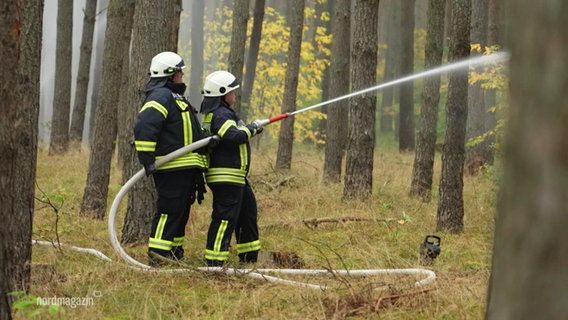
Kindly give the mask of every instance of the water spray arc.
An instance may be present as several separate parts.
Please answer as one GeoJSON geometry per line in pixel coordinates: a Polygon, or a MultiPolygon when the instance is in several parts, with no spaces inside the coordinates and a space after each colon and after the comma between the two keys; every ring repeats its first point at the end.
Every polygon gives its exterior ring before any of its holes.
{"type": "MultiPolygon", "coordinates": [[[[427,269],[375,269],[359,270],[295,269],[240,269],[232,268],[224,269],[220,267],[203,267],[197,269],[198,271],[215,272],[224,272],[232,274],[244,274],[253,278],[260,279],[314,289],[325,289],[324,286],[283,279],[265,274],[272,273],[303,275],[326,275],[335,274],[357,276],[380,275],[393,275],[402,274],[424,276],[422,280],[416,282],[414,286],[424,286],[433,282],[436,278],[435,273],[427,269]]],[[[257,120],[257,124],[262,126],[279,121],[288,117],[356,96],[379,90],[402,83],[443,73],[483,64],[494,64],[506,62],[510,58],[508,53],[502,52],[479,57],[472,58],[428,70],[341,96],[295,111],[278,115],[267,119],[257,120]]],[[[151,272],[183,272],[196,271],[196,269],[155,269],[132,258],[121,246],[116,233],[116,218],[118,209],[123,198],[136,182],[145,176],[144,170],[142,169],[131,177],[119,191],[112,204],[108,218],[108,226],[111,243],[116,253],[133,268],[151,272]]],[[[199,149],[208,145],[211,139],[218,139],[216,135],[198,141],[192,144],[183,147],[163,157],[156,162],[157,167],[186,153],[199,149]]]]}
{"type": "Polygon", "coordinates": [[[271,123],[276,122],[291,116],[311,110],[356,96],[376,91],[400,84],[418,79],[453,71],[463,69],[468,67],[477,66],[485,64],[495,64],[507,62],[510,58],[510,54],[506,52],[499,52],[491,54],[467,59],[450,64],[434,68],[397,79],[386,83],[380,84],[364,89],[341,96],[325,101],[291,112],[281,114],[267,119],[259,120],[259,124],[263,126],[271,123]]]}

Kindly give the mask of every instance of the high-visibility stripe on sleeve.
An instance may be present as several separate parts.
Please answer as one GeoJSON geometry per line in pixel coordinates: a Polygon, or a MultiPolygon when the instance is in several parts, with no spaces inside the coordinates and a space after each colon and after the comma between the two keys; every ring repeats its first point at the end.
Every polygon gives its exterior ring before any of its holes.
{"type": "Polygon", "coordinates": [[[143,152],[154,152],[156,147],[156,142],[154,141],[149,141],[135,140],[135,145],[136,151],[143,152]]]}
{"type": "Polygon", "coordinates": [[[221,127],[218,131],[218,135],[222,138],[227,131],[228,131],[230,127],[236,127],[236,122],[233,120],[227,120],[221,127]]]}
{"type": "Polygon", "coordinates": [[[160,112],[164,117],[165,118],[167,117],[168,113],[168,109],[159,103],[153,100],[151,101],[149,101],[144,104],[140,111],[140,113],[144,111],[149,108],[153,108],[160,112]]]}

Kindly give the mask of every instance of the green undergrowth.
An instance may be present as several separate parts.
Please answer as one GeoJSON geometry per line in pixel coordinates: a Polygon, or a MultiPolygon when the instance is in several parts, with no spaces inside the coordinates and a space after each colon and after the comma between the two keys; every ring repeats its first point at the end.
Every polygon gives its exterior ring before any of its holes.
{"type": "MultiPolygon", "coordinates": [[[[376,148],[374,163],[373,194],[368,200],[342,201],[343,185],[322,183],[323,151],[310,146],[295,146],[291,172],[275,172],[275,147],[263,147],[254,150],[250,179],[258,200],[260,232],[263,250],[298,255],[306,269],[323,269],[330,270],[426,268],[435,272],[437,277],[435,283],[419,288],[412,286],[424,276],[378,275],[363,277],[337,275],[325,276],[268,274],[299,283],[325,285],[325,290],[263,280],[244,275],[227,275],[200,271],[211,208],[211,194],[207,192],[205,203],[192,209],[190,222],[187,227],[185,272],[149,272],[132,269],[115,254],[110,243],[106,219],[94,220],[79,214],[88,164],[88,151],[77,152],[58,157],[49,157],[45,151],[38,153],[37,198],[45,193],[59,208],[57,234],[54,227],[56,216],[53,209],[38,201],[34,219],[34,239],[53,242],[54,246],[33,246],[32,284],[27,298],[83,298],[84,305],[64,305],[47,313],[38,304],[16,311],[16,319],[27,319],[30,310],[36,309],[45,319],[388,319],[479,319],[483,317],[490,266],[495,204],[495,177],[464,177],[465,230],[457,235],[435,232],[440,159],[436,158],[432,201],[426,203],[408,196],[414,154],[401,154],[392,146],[382,145],[376,148]],[[441,237],[441,254],[430,267],[419,265],[419,247],[426,235],[435,234],[441,237]],[[96,249],[111,258],[112,262],[57,246],[57,236],[63,244],[96,249]]],[[[118,165],[113,164],[108,207],[121,186],[118,165]]],[[[130,255],[145,263],[145,245],[125,247],[130,255]]],[[[275,268],[274,261],[265,259],[258,263],[257,268],[275,268]]],[[[120,212],[117,221],[119,235],[124,212],[120,212]]],[[[236,254],[232,252],[231,265],[236,266],[234,261],[236,254]]]]}

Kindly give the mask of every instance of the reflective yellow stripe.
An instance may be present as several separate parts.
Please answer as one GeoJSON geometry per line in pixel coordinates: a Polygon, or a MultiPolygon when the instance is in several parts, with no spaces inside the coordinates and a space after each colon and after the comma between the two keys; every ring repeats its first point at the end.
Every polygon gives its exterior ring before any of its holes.
{"type": "Polygon", "coordinates": [[[144,111],[149,108],[153,108],[160,112],[164,117],[165,118],[166,118],[168,114],[168,110],[164,106],[157,102],[153,100],[151,101],[149,101],[144,104],[140,111],[140,113],[144,111]]]}
{"type": "Polygon", "coordinates": [[[227,120],[221,127],[218,131],[218,135],[222,138],[226,132],[227,132],[230,127],[236,127],[236,122],[233,120],[227,120]]]}
{"type": "Polygon", "coordinates": [[[261,249],[260,241],[258,240],[253,241],[248,243],[243,243],[237,244],[237,252],[240,253],[244,253],[253,251],[257,251],[261,249]]]}
{"type": "MultiPolygon", "coordinates": [[[[195,153],[190,153],[172,160],[160,166],[157,170],[162,170],[175,168],[188,167],[194,167],[207,168],[207,160],[206,156],[195,153]]],[[[156,156],[156,160],[161,158],[164,156],[156,156]]]]}
{"type": "Polygon", "coordinates": [[[239,145],[240,156],[241,164],[241,168],[242,170],[246,170],[248,161],[248,154],[246,144],[243,144],[239,145]]]}
{"type": "Polygon", "coordinates": [[[150,237],[149,240],[149,248],[153,248],[167,251],[171,250],[173,242],[171,241],[160,239],[150,237]]]}
{"type": "Polygon", "coordinates": [[[205,175],[207,183],[220,183],[224,182],[240,184],[245,184],[246,171],[241,169],[229,168],[209,168],[205,175]]]}
{"type": "Polygon", "coordinates": [[[164,228],[168,217],[167,214],[161,214],[160,218],[158,222],[154,238],[159,239],[163,238],[162,237],[164,228]]]}
{"type": "Polygon", "coordinates": [[[135,140],[135,145],[136,151],[147,152],[155,152],[156,142],[152,141],[149,141],[135,140]]]}
{"type": "Polygon", "coordinates": [[[182,116],[184,132],[184,145],[187,145],[191,143],[193,138],[192,125],[190,117],[190,113],[189,111],[187,112],[181,112],[182,116]]]}
{"type": "Polygon", "coordinates": [[[226,220],[221,220],[221,223],[218,230],[214,244],[213,249],[216,252],[221,252],[221,247],[223,239],[226,229],[228,225],[228,221],[226,220]]]}
{"type": "Polygon", "coordinates": [[[206,249],[205,252],[205,259],[212,260],[224,261],[228,259],[229,255],[229,251],[222,251],[224,252],[209,250],[206,249]]]}
{"type": "Polygon", "coordinates": [[[202,128],[203,128],[209,133],[211,133],[211,122],[213,117],[213,113],[208,113],[202,117],[202,128]]]}

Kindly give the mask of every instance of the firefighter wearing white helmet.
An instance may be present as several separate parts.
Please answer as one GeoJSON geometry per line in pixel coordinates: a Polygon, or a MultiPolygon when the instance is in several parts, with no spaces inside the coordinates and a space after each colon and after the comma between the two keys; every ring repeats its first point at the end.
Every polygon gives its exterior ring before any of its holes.
{"type": "Polygon", "coordinates": [[[176,53],[167,51],[157,54],[151,61],[149,79],[145,89],[146,97],[136,121],[134,128],[135,145],[140,163],[143,165],[147,176],[153,176],[158,196],[155,213],[152,222],[148,248],[149,262],[151,266],[157,266],[168,260],[180,260],[184,253],[183,245],[186,225],[188,220],[190,207],[196,199],[200,204],[206,189],[203,174],[207,167],[206,156],[196,152],[190,152],[156,168],[155,161],[180,148],[207,137],[207,133],[201,127],[196,112],[184,95],[187,86],[183,81],[183,71],[185,64],[182,58],[176,53]]]}
{"type": "Polygon", "coordinates": [[[166,51],[158,54],[154,56],[151,62],[150,69],[150,77],[154,78],[163,77],[173,76],[176,72],[180,72],[186,67],[184,62],[182,58],[177,54],[173,52],[166,51]]]}
{"type": "Polygon", "coordinates": [[[213,207],[210,226],[208,230],[205,253],[205,259],[208,266],[223,266],[229,257],[229,250],[232,234],[236,235],[236,249],[241,262],[256,262],[261,247],[258,230],[257,219],[257,205],[255,196],[247,178],[250,166],[251,152],[249,141],[252,137],[262,131],[262,127],[253,123],[246,125],[239,118],[232,108],[236,100],[236,89],[240,87],[238,81],[234,75],[226,71],[215,71],[206,77],[202,92],[204,96],[200,112],[204,114],[202,120],[203,128],[213,135],[219,136],[220,140],[217,145],[208,156],[209,169],[205,174],[206,181],[213,194],[213,207]]]}
{"type": "Polygon", "coordinates": [[[202,93],[206,97],[216,97],[223,96],[232,91],[240,87],[237,80],[235,76],[229,72],[221,70],[220,71],[216,71],[210,74],[206,77],[202,93]]]}

